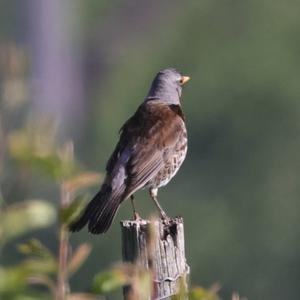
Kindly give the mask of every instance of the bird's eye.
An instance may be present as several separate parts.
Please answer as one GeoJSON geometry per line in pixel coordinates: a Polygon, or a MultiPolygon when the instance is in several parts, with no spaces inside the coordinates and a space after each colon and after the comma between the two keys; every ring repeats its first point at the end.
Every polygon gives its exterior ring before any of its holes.
{"type": "Polygon", "coordinates": [[[182,85],[184,83],[182,77],[179,81],[180,85],[182,85]]]}

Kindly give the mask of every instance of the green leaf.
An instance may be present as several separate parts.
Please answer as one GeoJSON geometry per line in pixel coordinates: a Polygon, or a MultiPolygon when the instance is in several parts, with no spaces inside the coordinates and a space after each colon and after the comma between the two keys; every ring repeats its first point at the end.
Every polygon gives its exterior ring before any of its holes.
{"type": "MultiPolygon", "coordinates": [[[[0,299],[28,300],[41,299],[45,300],[48,299],[53,299],[53,297],[49,297],[44,294],[37,293],[32,291],[28,288],[28,279],[30,279],[30,274],[27,268],[22,264],[13,267],[5,268],[0,268],[0,299]]],[[[51,280],[49,277],[49,283],[51,280]]]]}
{"type": "Polygon", "coordinates": [[[31,169],[36,169],[41,171],[55,180],[60,181],[74,175],[77,171],[79,169],[73,158],[73,144],[70,142],[65,143],[61,148],[55,142],[55,130],[52,123],[42,120],[31,120],[24,129],[18,130],[11,133],[8,138],[9,152],[14,159],[31,169]]]}
{"type": "Polygon", "coordinates": [[[220,299],[216,293],[217,292],[213,289],[206,289],[202,287],[194,287],[189,293],[189,299],[192,300],[218,300],[220,299]]]}
{"type": "Polygon", "coordinates": [[[3,210],[2,216],[0,221],[2,232],[4,239],[10,239],[15,238],[20,235],[24,234],[30,231],[47,227],[51,226],[55,222],[56,218],[56,210],[53,205],[46,201],[34,199],[35,200],[28,200],[12,205],[7,208],[3,210]]]}
{"type": "Polygon", "coordinates": [[[21,290],[25,287],[26,281],[26,277],[27,275],[25,269],[21,267],[1,268],[0,266],[0,295],[5,293],[14,292],[12,291],[17,292],[21,290]]]}
{"type": "Polygon", "coordinates": [[[36,258],[32,259],[26,259],[22,264],[23,268],[27,271],[27,276],[32,276],[38,274],[52,274],[56,273],[57,269],[57,264],[56,260],[49,258],[47,259],[36,258]]]}
{"type": "Polygon", "coordinates": [[[36,239],[32,239],[27,242],[28,243],[19,244],[18,246],[18,250],[22,253],[28,255],[34,256],[42,258],[50,258],[54,259],[54,256],[51,251],[38,240],[36,239]]]}
{"type": "Polygon", "coordinates": [[[117,269],[112,269],[114,270],[107,271],[99,274],[95,276],[92,286],[92,290],[94,293],[101,294],[113,291],[114,290],[121,287],[127,283],[128,283],[128,278],[127,274],[117,269]]]}
{"type": "Polygon", "coordinates": [[[108,271],[98,274],[94,279],[92,287],[92,292],[99,294],[102,294],[110,292],[125,285],[132,285],[131,293],[129,297],[131,299],[147,299],[150,297],[152,290],[152,276],[150,271],[144,268],[137,264],[125,264],[125,263],[115,267],[108,271]]]}
{"type": "Polygon", "coordinates": [[[69,224],[78,217],[86,205],[86,204],[88,200],[88,196],[86,195],[83,195],[76,197],[69,206],[65,208],[61,208],[59,214],[59,218],[61,223],[64,224],[69,224]]]}
{"type": "Polygon", "coordinates": [[[56,263],[51,260],[47,260],[43,259],[44,260],[28,260],[18,265],[10,267],[4,268],[0,268],[0,299],[2,294],[13,294],[22,293],[28,285],[28,279],[36,275],[41,276],[41,274],[54,274],[57,270],[56,263]]]}

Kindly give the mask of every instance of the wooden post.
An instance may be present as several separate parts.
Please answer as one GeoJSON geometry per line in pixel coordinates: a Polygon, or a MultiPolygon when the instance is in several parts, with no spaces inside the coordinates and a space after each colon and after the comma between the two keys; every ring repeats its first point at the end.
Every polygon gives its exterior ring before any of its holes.
{"type": "MultiPolygon", "coordinates": [[[[171,296],[178,294],[179,290],[187,291],[188,281],[189,267],[186,263],[184,241],[184,230],[183,219],[179,217],[172,219],[166,224],[160,219],[151,220],[151,221],[141,219],[133,221],[121,221],[122,233],[122,243],[123,261],[137,264],[142,267],[152,272],[153,284],[153,293],[149,300],[156,299],[171,299],[171,296]]],[[[131,285],[124,288],[124,300],[129,300],[130,297],[131,285]]],[[[182,297],[179,299],[186,299],[186,297],[182,297]]]]}

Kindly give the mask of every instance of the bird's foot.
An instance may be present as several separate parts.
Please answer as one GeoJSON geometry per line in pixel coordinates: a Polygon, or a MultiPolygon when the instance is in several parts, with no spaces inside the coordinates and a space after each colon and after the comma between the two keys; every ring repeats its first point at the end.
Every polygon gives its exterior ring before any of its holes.
{"type": "Polygon", "coordinates": [[[134,212],[134,216],[132,217],[134,217],[134,221],[138,221],[142,220],[141,216],[136,212],[134,212]]]}
{"type": "Polygon", "coordinates": [[[167,215],[163,210],[161,213],[161,217],[163,224],[168,225],[170,225],[171,219],[171,218],[167,216],[167,215]]]}

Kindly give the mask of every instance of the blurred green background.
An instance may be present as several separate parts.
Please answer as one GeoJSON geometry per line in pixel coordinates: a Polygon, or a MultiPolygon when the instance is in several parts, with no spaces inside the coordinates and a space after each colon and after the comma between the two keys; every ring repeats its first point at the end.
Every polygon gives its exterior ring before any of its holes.
{"type": "MultiPolygon", "coordinates": [[[[55,204],[59,192],[38,174],[21,172],[6,153],[6,137],[9,132],[21,126],[24,119],[49,113],[58,125],[59,140],[74,139],[76,158],[90,170],[101,172],[118,139],[118,130],[141,102],[146,94],[153,76],[162,68],[173,67],[192,78],[183,90],[183,105],[189,133],[189,150],[185,163],[176,177],[167,187],[160,190],[160,202],[171,216],[182,215],[185,221],[187,258],[192,270],[191,282],[207,286],[219,281],[222,286],[220,294],[226,299],[235,290],[249,299],[298,299],[300,292],[300,224],[299,220],[300,202],[300,17],[300,1],[263,0],[241,1],[236,0],[168,1],[115,1],[0,0],[0,57],[1,61],[0,136],[0,190],[6,205],[28,198],[44,198],[55,204]]],[[[94,274],[121,259],[120,220],[131,217],[130,203],[123,204],[110,231],[102,236],[93,236],[84,231],[71,236],[73,246],[85,240],[93,245],[92,254],[71,282],[73,290],[87,290],[94,274]]],[[[51,249],[56,250],[56,229],[54,225],[46,230],[36,231],[7,244],[2,250],[1,263],[6,266],[15,263],[20,257],[14,244],[32,236],[40,238],[51,249]]],[[[137,205],[142,216],[149,216],[155,209],[145,191],[137,193],[137,205]]],[[[90,195],[97,191],[90,189],[90,195]]]]}

